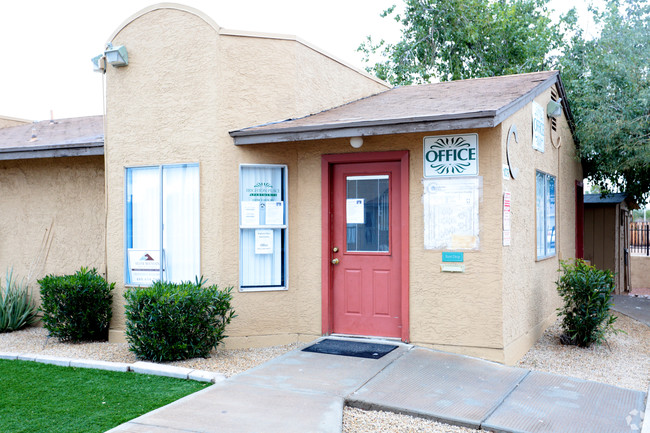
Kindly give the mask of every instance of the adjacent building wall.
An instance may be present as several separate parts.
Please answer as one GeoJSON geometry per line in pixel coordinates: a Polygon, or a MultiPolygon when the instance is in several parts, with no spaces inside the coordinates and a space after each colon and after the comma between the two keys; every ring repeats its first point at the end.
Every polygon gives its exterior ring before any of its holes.
{"type": "Polygon", "coordinates": [[[631,271],[631,288],[633,292],[636,289],[650,289],[650,256],[638,255],[630,255],[631,271]]]}
{"type": "MultiPolygon", "coordinates": [[[[583,180],[580,163],[576,159],[576,148],[565,116],[557,119],[557,133],[551,131],[551,121],[546,117],[545,134],[545,148],[543,153],[532,148],[532,106],[530,102],[521,110],[501,124],[502,136],[502,150],[500,163],[492,165],[493,170],[501,170],[507,163],[506,149],[508,130],[514,124],[518,133],[518,141],[510,137],[510,155],[513,166],[519,170],[516,179],[508,178],[502,179],[500,186],[503,192],[511,192],[511,245],[502,247],[504,357],[503,362],[510,364],[519,359],[534,343],[546,328],[556,320],[556,308],[561,304],[555,285],[558,275],[559,261],[575,257],[575,182],[583,180]],[[552,257],[537,261],[536,244],[536,170],[556,176],[556,254],[552,257]]],[[[536,102],[545,108],[551,97],[551,88],[535,98],[536,102]]],[[[502,217],[499,217],[492,229],[496,232],[502,232],[502,217]]],[[[502,196],[497,202],[501,208],[503,201],[502,196]]]]}
{"type": "Polygon", "coordinates": [[[27,279],[31,288],[38,289],[37,280],[50,273],[59,274],[73,273],[82,266],[97,268],[99,272],[104,273],[105,238],[104,225],[104,166],[102,156],[0,161],[0,207],[2,214],[0,221],[0,274],[4,280],[4,271],[13,268],[15,276],[27,279]]]}
{"type": "Polygon", "coordinates": [[[3,128],[15,126],[18,126],[26,124],[31,123],[31,121],[22,119],[15,118],[4,116],[0,116],[0,129],[3,128]]]}

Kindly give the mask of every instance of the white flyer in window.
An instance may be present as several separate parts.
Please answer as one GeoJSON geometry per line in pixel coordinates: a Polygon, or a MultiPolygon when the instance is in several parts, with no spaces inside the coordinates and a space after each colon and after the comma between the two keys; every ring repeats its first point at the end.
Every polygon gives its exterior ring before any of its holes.
{"type": "Polygon", "coordinates": [[[284,201],[269,201],[265,202],[266,208],[266,225],[284,225],[284,201]]]}
{"type": "Polygon", "coordinates": [[[255,254],[273,254],[273,230],[265,229],[256,229],[255,232],[255,254]]]}
{"type": "Polygon", "coordinates": [[[346,220],[347,224],[365,224],[364,199],[362,198],[354,198],[352,199],[346,199],[346,220]]]}
{"type": "Polygon", "coordinates": [[[256,226],[260,225],[260,203],[256,201],[241,201],[241,225],[245,227],[256,226]]]}

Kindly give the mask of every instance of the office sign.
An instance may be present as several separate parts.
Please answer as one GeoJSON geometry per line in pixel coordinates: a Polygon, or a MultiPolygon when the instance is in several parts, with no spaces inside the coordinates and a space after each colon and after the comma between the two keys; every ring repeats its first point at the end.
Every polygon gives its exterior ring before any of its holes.
{"type": "Polygon", "coordinates": [[[478,173],[478,134],[465,134],[461,135],[435,136],[429,136],[424,138],[424,178],[431,178],[449,176],[476,176],[478,173]]]}

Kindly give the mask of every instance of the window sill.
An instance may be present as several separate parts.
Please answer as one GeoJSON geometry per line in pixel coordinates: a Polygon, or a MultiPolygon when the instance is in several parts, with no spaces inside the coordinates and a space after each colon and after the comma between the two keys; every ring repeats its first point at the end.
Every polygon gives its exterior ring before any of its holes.
{"type": "Polygon", "coordinates": [[[240,287],[238,292],[260,292],[281,291],[286,291],[289,289],[286,287],[248,287],[244,288],[240,287]]]}

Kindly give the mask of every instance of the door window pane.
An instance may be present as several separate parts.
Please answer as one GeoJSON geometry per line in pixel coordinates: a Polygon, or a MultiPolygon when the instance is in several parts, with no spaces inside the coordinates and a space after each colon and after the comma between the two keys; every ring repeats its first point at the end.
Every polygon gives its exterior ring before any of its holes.
{"type": "Polygon", "coordinates": [[[346,200],[347,242],[347,251],[354,252],[389,252],[389,175],[376,175],[374,176],[347,176],[346,181],[346,200]]]}

